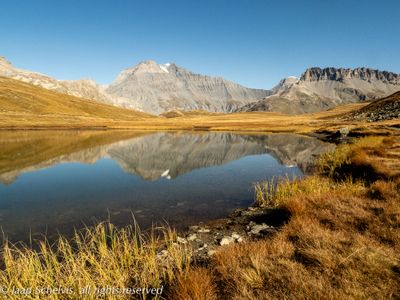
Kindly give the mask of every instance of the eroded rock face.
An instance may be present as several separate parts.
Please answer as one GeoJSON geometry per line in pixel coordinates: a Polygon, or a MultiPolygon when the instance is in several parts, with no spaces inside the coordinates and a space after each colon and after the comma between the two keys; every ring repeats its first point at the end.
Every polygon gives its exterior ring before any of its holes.
{"type": "Polygon", "coordinates": [[[337,68],[326,68],[322,69],[317,67],[312,67],[314,68],[307,69],[301,76],[300,80],[305,81],[319,81],[324,80],[343,81],[347,79],[360,79],[366,81],[381,81],[386,83],[395,84],[400,84],[400,74],[385,71],[381,71],[373,69],[367,68],[357,68],[353,69],[337,68]]]}
{"type": "Polygon", "coordinates": [[[261,99],[266,96],[270,95],[272,91],[257,89],[250,89],[219,77],[214,77],[197,74],[180,67],[174,64],[158,64],[153,61],[145,61],[134,67],[125,70],[119,74],[115,81],[110,84],[106,91],[110,94],[119,97],[127,98],[136,101],[142,110],[148,112],[158,114],[168,111],[175,110],[205,110],[215,112],[231,112],[244,105],[261,99]]]}
{"type": "Polygon", "coordinates": [[[327,68],[323,69],[315,67],[306,70],[298,80],[293,79],[281,82],[278,86],[273,89],[274,94],[265,98],[262,100],[242,107],[239,111],[269,111],[280,112],[290,114],[297,114],[320,111],[329,109],[339,105],[381,98],[389,95],[400,90],[400,74],[366,68],[347,69],[339,68],[327,68]]]}

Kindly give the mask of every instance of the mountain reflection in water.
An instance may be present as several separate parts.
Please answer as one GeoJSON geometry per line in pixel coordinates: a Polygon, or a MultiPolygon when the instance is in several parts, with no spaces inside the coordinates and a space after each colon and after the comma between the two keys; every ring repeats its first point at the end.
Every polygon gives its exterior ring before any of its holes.
{"type": "Polygon", "coordinates": [[[83,222],[87,224],[107,218],[121,226],[132,222],[132,213],[143,228],[148,228],[152,224],[166,221],[172,225],[182,228],[188,225],[221,217],[238,207],[248,206],[253,200],[253,184],[258,181],[281,176],[300,176],[307,171],[315,156],[334,147],[313,138],[290,134],[256,135],[244,135],[231,133],[153,132],[129,132],[117,131],[105,132],[49,131],[45,132],[0,132],[0,223],[5,233],[13,240],[26,238],[29,232],[36,234],[45,233],[50,237],[58,232],[69,235],[75,227],[82,227],[83,222]]]}

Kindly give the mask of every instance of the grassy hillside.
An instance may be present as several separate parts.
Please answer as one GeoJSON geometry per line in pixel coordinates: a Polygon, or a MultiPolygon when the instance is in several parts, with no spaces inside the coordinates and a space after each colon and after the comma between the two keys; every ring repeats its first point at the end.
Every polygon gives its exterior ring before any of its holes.
{"type": "Polygon", "coordinates": [[[3,77],[0,77],[0,126],[35,125],[39,125],[50,124],[56,126],[79,124],[86,124],[89,126],[95,126],[109,123],[113,121],[136,121],[153,117],[144,113],[123,109],[89,100],[55,92],[15,80],[3,77]]]}

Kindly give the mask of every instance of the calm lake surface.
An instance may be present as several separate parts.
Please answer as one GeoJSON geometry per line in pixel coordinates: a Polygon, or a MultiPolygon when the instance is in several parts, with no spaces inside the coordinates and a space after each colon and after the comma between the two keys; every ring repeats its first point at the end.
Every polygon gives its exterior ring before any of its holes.
{"type": "Polygon", "coordinates": [[[259,181],[285,176],[300,177],[306,172],[315,156],[325,151],[331,150],[333,146],[308,137],[290,134],[250,135],[227,133],[165,132],[75,131],[0,132],[0,226],[11,241],[26,240],[31,236],[36,239],[45,235],[51,239],[59,233],[69,235],[74,229],[108,219],[120,226],[132,223],[132,213],[142,228],[149,228],[153,224],[167,223],[180,229],[199,222],[223,217],[238,207],[246,207],[254,202],[253,184],[259,181]]]}

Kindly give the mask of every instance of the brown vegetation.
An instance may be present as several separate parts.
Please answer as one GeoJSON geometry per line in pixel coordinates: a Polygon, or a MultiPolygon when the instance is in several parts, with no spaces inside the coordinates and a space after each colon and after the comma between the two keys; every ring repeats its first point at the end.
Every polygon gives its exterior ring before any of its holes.
{"type": "Polygon", "coordinates": [[[179,275],[173,284],[171,289],[168,294],[170,299],[181,300],[187,300],[191,299],[202,300],[215,300],[220,298],[217,293],[217,288],[214,276],[211,274],[209,269],[202,267],[196,267],[191,269],[187,272],[179,275]]]}
{"type": "Polygon", "coordinates": [[[276,204],[291,213],[290,221],[271,239],[229,246],[218,251],[214,259],[213,269],[221,280],[220,285],[224,287],[224,292],[233,298],[261,299],[385,299],[400,297],[400,173],[387,167],[395,161],[385,161],[386,157],[400,154],[399,138],[391,138],[365,138],[354,144],[341,146],[334,152],[321,157],[318,164],[325,176],[317,175],[293,182],[283,181],[275,188],[275,192],[257,196],[267,205],[276,204]],[[344,169],[346,173],[343,177],[339,176],[344,169]]]}

